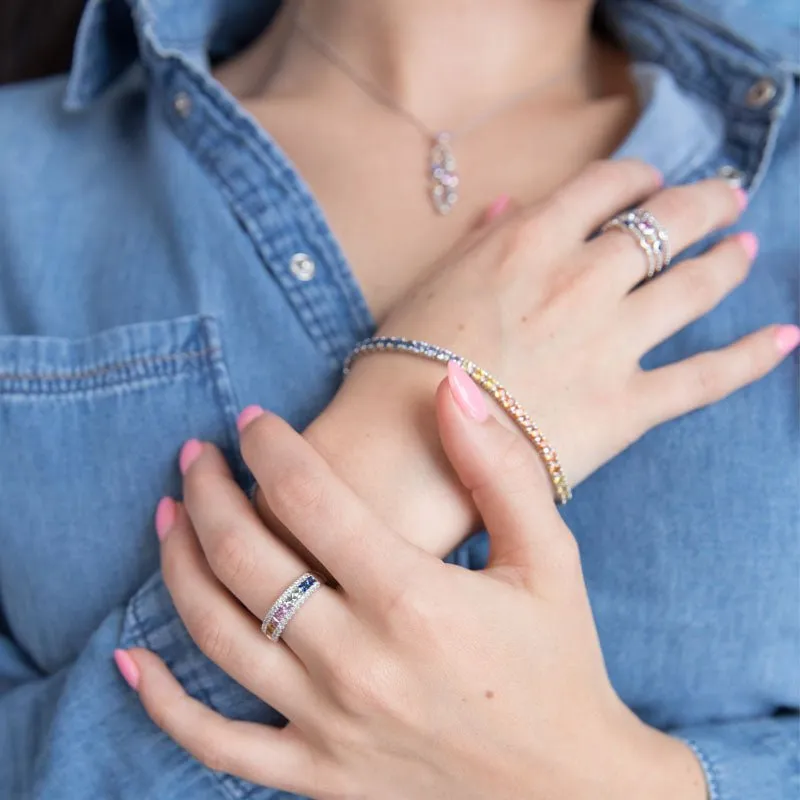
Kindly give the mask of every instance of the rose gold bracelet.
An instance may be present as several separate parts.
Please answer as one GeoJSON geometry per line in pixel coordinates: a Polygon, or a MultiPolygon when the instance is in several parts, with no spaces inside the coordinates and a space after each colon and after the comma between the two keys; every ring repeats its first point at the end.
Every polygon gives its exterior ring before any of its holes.
{"type": "Polygon", "coordinates": [[[448,350],[424,341],[407,339],[400,337],[372,337],[358,344],[345,361],[344,374],[348,374],[354,361],[364,354],[375,352],[401,352],[444,363],[454,361],[467,373],[474,382],[492,396],[510,418],[523,432],[533,445],[545,466],[553,486],[556,504],[564,505],[572,498],[572,492],[556,453],[532,419],[507,390],[489,373],[470,361],[448,350]]]}

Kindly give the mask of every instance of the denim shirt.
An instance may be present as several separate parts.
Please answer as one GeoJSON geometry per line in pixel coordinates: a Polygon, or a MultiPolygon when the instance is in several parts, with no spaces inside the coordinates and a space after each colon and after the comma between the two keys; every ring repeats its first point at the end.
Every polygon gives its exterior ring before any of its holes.
{"type": "MultiPolygon", "coordinates": [[[[90,0],[81,24],[71,76],[0,90],[0,735],[0,798],[188,800],[292,797],[206,769],[157,730],[112,665],[114,647],[143,646],[160,654],[190,693],[227,716],[279,724],[282,720],[207,661],[186,634],[161,580],[151,514],[159,497],[181,492],[175,454],[184,440],[195,435],[222,446],[244,486],[250,479],[237,452],[236,412],[248,403],[261,403],[302,427],[321,412],[336,389],[347,350],[375,327],[361,292],[314,196],[280,149],[209,75],[209,59],[234,52],[263,27],[274,10],[266,0],[90,0]]],[[[623,700],[648,722],[690,742],[703,762],[713,800],[789,800],[798,796],[800,457],[798,359],[794,355],[761,382],[714,406],[658,428],[579,487],[564,515],[581,544],[586,578],[612,682],[623,700]]],[[[794,0],[696,2],[611,0],[601,9],[609,26],[632,55],[645,106],[642,117],[617,154],[650,160],[675,185],[721,174],[740,180],[752,197],[740,227],[760,233],[762,249],[750,279],[719,307],[648,355],[648,367],[717,347],[767,323],[799,321],[800,44],[794,0]]],[[[477,568],[486,560],[486,537],[478,536],[453,555],[458,563],[477,568]]]]}

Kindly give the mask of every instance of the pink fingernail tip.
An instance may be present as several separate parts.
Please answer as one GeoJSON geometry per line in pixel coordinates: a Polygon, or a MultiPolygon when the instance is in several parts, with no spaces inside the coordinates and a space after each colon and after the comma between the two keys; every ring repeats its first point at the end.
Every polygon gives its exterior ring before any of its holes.
{"type": "Polygon", "coordinates": [[[132,689],[137,691],[140,679],[140,673],[138,668],[132,658],[125,650],[117,649],[113,653],[114,660],[119,671],[124,679],[132,689]]]}
{"type": "Polygon", "coordinates": [[[745,232],[740,234],[739,235],[739,241],[751,260],[755,259],[759,249],[759,241],[756,235],[750,232],[745,232]]]}
{"type": "Polygon", "coordinates": [[[793,351],[800,343],[800,327],[793,325],[786,325],[779,328],[776,337],[776,342],[780,353],[786,355],[793,351]]]}
{"type": "Polygon", "coordinates": [[[155,517],[155,525],[157,534],[160,540],[163,541],[174,524],[176,516],[176,504],[171,498],[163,497],[157,507],[155,517]]]}
{"type": "Polygon", "coordinates": [[[488,417],[488,408],[480,389],[459,365],[454,361],[450,361],[447,368],[449,386],[455,400],[467,416],[479,422],[485,421],[488,417]]]}
{"type": "Polygon", "coordinates": [[[264,409],[257,405],[252,405],[245,408],[240,414],[237,421],[237,428],[241,433],[247,427],[256,419],[264,413],[264,409]]]}
{"type": "Polygon", "coordinates": [[[179,461],[181,471],[184,475],[201,454],[203,447],[201,442],[196,439],[191,439],[185,443],[181,450],[179,461]]]}

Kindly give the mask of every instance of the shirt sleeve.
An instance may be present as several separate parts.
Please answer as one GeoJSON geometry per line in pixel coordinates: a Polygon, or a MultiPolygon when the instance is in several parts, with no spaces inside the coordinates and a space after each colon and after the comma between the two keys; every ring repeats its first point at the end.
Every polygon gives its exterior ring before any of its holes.
{"type": "MultiPolygon", "coordinates": [[[[114,648],[137,645],[151,648],[163,656],[191,693],[229,716],[251,716],[268,722],[261,704],[238,688],[196,649],[175,614],[159,575],[147,583],[125,607],[113,609],[90,637],[75,661],[57,672],[45,675],[29,662],[8,631],[0,629],[0,796],[5,800],[74,800],[78,798],[115,798],[119,800],[232,800],[246,796],[232,777],[213,772],[195,760],[157,729],[144,711],[135,693],[123,682],[113,662],[114,648]]],[[[287,797],[265,789],[251,796],[260,798],[287,797]]]]}
{"type": "Polygon", "coordinates": [[[671,732],[691,747],[703,766],[709,790],[709,800],[792,800],[800,797],[800,716],[788,713],[778,716],[688,727],[671,732]]]}

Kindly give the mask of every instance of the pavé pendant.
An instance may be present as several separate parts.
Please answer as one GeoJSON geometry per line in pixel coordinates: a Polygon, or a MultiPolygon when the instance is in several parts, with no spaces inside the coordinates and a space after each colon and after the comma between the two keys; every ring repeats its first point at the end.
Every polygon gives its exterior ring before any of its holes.
{"type": "Polygon", "coordinates": [[[430,195],[435,210],[442,215],[448,215],[458,200],[459,177],[457,173],[456,161],[451,146],[452,138],[449,132],[440,132],[432,143],[430,154],[430,164],[431,178],[430,195]]]}

